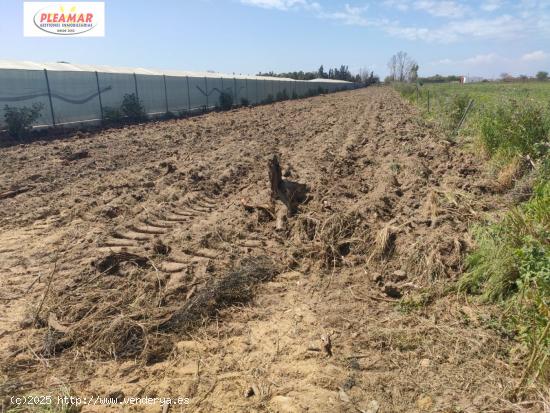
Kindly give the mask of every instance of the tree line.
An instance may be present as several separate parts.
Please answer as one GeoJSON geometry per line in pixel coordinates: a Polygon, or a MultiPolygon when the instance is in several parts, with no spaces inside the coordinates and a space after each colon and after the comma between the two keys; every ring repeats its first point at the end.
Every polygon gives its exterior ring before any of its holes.
{"type": "MultiPolygon", "coordinates": [[[[358,74],[352,74],[347,65],[341,65],[340,67],[330,68],[327,72],[322,64],[321,65],[317,71],[297,71],[280,73],[276,73],[272,71],[265,73],[260,72],[257,76],[265,76],[287,78],[298,80],[329,79],[346,81],[369,85],[380,83],[380,79],[373,71],[366,69],[360,69],[358,74]]],[[[402,50],[391,57],[387,64],[389,75],[384,79],[384,83],[397,82],[443,83],[461,81],[462,76],[455,75],[443,76],[438,74],[426,77],[418,77],[419,66],[415,59],[402,50]]],[[[523,81],[533,79],[525,75],[514,77],[504,72],[501,76],[502,81],[523,81]]],[[[539,71],[534,78],[538,80],[544,81],[549,79],[549,73],[545,71],[539,71]]]]}
{"type": "Polygon", "coordinates": [[[342,65],[338,68],[331,68],[327,71],[325,70],[324,65],[321,65],[317,71],[311,71],[307,72],[301,71],[278,73],[272,71],[264,73],[260,72],[257,76],[265,76],[287,78],[298,80],[328,79],[335,80],[339,80],[351,82],[360,83],[367,85],[376,84],[380,82],[380,78],[371,71],[364,69],[360,69],[359,73],[355,74],[352,74],[347,65],[342,65]]]}
{"type": "MultiPolygon", "coordinates": [[[[388,62],[387,66],[390,74],[385,79],[385,83],[396,82],[438,83],[453,82],[461,81],[462,77],[457,75],[443,76],[437,74],[433,76],[423,77],[418,77],[419,66],[417,62],[405,52],[401,51],[392,56],[388,62]]],[[[530,77],[526,75],[520,75],[515,77],[507,73],[501,73],[500,79],[507,82],[535,80],[544,81],[549,80],[549,73],[546,71],[538,71],[534,77],[530,77]]]]}
{"type": "Polygon", "coordinates": [[[522,81],[534,80],[543,81],[547,81],[549,78],[549,73],[546,71],[538,71],[534,77],[528,77],[530,76],[524,74],[514,77],[514,76],[507,73],[503,73],[500,75],[500,79],[505,82],[522,81]]]}

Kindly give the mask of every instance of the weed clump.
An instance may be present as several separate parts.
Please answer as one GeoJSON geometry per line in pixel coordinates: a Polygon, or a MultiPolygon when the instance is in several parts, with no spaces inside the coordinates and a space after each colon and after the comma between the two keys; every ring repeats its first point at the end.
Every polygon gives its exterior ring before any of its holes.
{"type": "Polygon", "coordinates": [[[33,123],[39,118],[44,105],[41,103],[35,103],[30,107],[12,107],[5,104],[4,111],[4,118],[8,128],[8,133],[15,138],[20,138],[31,129],[33,123]]]}
{"type": "Polygon", "coordinates": [[[126,117],[131,121],[139,121],[145,119],[146,115],[145,110],[140,100],[135,93],[125,94],[121,105],[120,110],[121,114],[126,117]]]}
{"type": "Polygon", "coordinates": [[[416,85],[408,83],[403,83],[397,82],[393,84],[393,86],[402,96],[412,102],[414,98],[415,98],[417,89],[416,85]]]}
{"type": "Polygon", "coordinates": [[[166,111],[161,117],[161,119],[166,120],[176,119],[177,117],[177,115],[170,111],[166,111]]]}
{"type": "Polygon", "coordinates": [[[533,362],[528,368],[533,370],[535,375],[550,374],[550,360],[544,354],[550,346],[550,335],[548,329],[550,320],[550,183],[545,179],[536,186],[534,195],[531,200],[509,211],[501,222],[486,226],[477,226],[473,232],[477,247],[469,256],[467,260],[468,271],[458,285],[464,291],[479,294],[487,301],[501,302],[509,308],[511,316],[509,320],[518,332],[520,337],[530,349],[533,362]]]}
{"type": "Polygon", "coordinates": [[[483,147],[489,155],[509,159],[519,155],[528,155],[535,159],[545,156],[548,150],[550,126],[550,118],[541,105],[529,100],[522,101],[521,104],[514,99],[485,111],[480,118],[480,139],[483,147]]]}
{"type": "Polygon", "coordinates": [[[290,99],[287,92],[285,88],[283,91],[279,91],[276,96],[276,100],[278,101],[282,101],[290,99]]]}
{"type": "Polygon", "coordinates": [[[233,97],[230,93],[226,92],[221,92],[219,98],[219,108],[224,111],[230,110],[232,108],[233,104],[233,97]]]}
{"type": "Polygon", "coordinates": [[[315,257],[320,259],[324,268],[334,268],[344,263],[347,255],[361,255],[365,253],[367,249],[367,233],[365,229],[361,227],[362,219],[361,215],[355,211],[351,213],[334,213],[322,221],[308,216],[302,216],[297,220],[296,228],[299,240],[298,241],[302,246],[302,254],[309,257],[315,257]]]}
{"type": "Polygon", "coordinates": [[[458,126],[463,117],[470,102],[472,98],[467,94],[457,94],[450,97],[445,107],[445,112],[447,123],[446,128],[449,130],[455,130],[458,126]]]}
{"type": "Polygon", "coordinates": [[[103,120],[107,122],[114,123],[120,123],[122,119],[122,114],[119,108],[105,107],[103,110],[103,120]]]}

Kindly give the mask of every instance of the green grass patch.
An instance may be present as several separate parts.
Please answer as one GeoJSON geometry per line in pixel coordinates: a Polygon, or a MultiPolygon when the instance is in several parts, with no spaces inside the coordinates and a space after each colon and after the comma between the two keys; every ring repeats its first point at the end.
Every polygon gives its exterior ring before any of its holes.
{"type": "Polygon", "coordinates": [[[542,158],[547,152],[550,128],[550,116],[544,105],[529,98],[520,102],[516,98],[484,109],[479,119],[480,139],[482,145],[489,155],[502,157],[507,160],[519,155],[528,155],[534,159],[542,158]]]}
{"type": "MultiPolygon", "coordinates": [[[[471,230],[476,246],[467,257],[466,272],[458,283],[459,290],[480,296],[483,301],[500,303],[503,307],[503,316],[500,321],[502,330],[511,331],[528,348],[530,355],[527,361],[522,386],[529,379],[550,382],[550,150],[550,82],[500,83],[462,84],[454,83],[422,85],[416,91],[416,85],[395,85],[396,89],[407,99],[418,106],[424,115],[446,131],[451,131],[459,124],[471,99],[475,103],[461,132],[462,143],[473,142],[486,154],[499,177],[510,178],[510,185],[502,185],[512,189],[514,181],[526,173],[522,165],[529,165],[536,178],[532,198],[503,212],[501,217],[489,223],[479,223],[471,230]]],[[[404,309],[415,308],[423,303],[415,301],[404,303],[404,309]]]]}
{"type": "Polygon", "coordinates": [[[546,179],[541,179],[535,190],[535,195],[527,202],[508,211],[500,222],[475,227],[473,233],[477,248],[468,256],[466,273],[460,281],[460,289],[470,293],[480,294],[484,300],[502,303],[508,315],[505,321],[517,331],[519,337],[528,347],[534,361],[527,367],[536,378],[542,376],[547,380],[550,374],[550,335],[548,330],[550,323],[550,182],[546,179]]]}

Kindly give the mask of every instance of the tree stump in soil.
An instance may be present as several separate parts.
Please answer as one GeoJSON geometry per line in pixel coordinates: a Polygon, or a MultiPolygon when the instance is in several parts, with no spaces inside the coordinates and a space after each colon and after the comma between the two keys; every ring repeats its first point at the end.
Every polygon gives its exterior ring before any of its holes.
{"type": "Polygon", "coordinates": [[[291,216],[296,212],[298,204],[302,202],[306,199],[307,185],[283,179],[280,165],[278,157],[275,154],[272,159],[268,162],[269,177],[271,190],[271,200],[273,204],[278,200],[282,202],[284,208],[278,210],[276,214],[276,225],[277,229],[283,229],[286,223],[286,219],[291,216]]]}

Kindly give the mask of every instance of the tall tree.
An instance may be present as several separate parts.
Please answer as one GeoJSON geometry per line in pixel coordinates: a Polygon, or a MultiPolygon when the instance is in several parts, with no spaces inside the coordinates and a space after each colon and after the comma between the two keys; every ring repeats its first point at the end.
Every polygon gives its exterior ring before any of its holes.
{"type": "Polygon", "coordinates": [[[540,71],[536,74],[536,78],[539,80],[543,81],[548,80],[548,72],[544,71],[540,71]]]}
{"type": "Polygon", "coordinates": [[[416,82],[418,78],[418,74],[419,66],[416,62],[412,64],[411,65],[408,71],[408,80],[411,82],[416,82]]]}
{"type": "Polygon", "coordinates": [[[389,76],[391,80],[396,81],[402,82],[409,81],[415,81],[418,77],[418,73],[419,67],[416,61],[405,52],[401,51],[391,57],[388,63],[388,67],[390,74],[389,76]]]}

